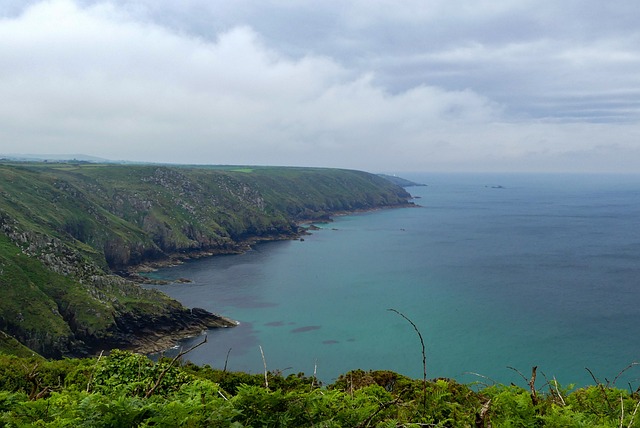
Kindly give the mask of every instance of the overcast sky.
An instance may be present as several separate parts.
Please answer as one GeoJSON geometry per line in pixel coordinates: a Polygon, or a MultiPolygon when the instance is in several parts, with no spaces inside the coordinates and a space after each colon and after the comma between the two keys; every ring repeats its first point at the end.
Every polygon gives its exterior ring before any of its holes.
{"type": "Polygon", "coordinates": [[[115,160],[208,164],[301,165],[353,168],[376,172],[429,171],[469,171],[640,172],[640,8],[636,0],[490,0],[320,0],[148,0],[126,1],[59,0],[45,1],[1,0],[0,5],[0,153],[87,154],[115,160]]]}

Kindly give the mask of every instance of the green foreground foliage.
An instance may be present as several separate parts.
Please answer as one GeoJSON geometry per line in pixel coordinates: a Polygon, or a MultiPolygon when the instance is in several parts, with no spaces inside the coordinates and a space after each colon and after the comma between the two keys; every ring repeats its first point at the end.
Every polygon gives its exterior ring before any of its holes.
{"type": "Polygon", "coordinates": [[[155,363],[142,355],[116,350],[109,355],[98,358],[56,360],[52,361],[0,355],[0,420],[6,427],[70,427],[204,427],[448,427],[640,427],[640,418],[637,414],[640,397],[638,393],[600,385],[569,391],[554,383],[543,385],[540,390],[502,385],[485,386],[479,389],[447,379],[435,379],[425,383],[388,371],[351,371],[329,386],[319,386],[315,378],[302,375],[260,374],[233,373],[167,359],[155,363]]]}

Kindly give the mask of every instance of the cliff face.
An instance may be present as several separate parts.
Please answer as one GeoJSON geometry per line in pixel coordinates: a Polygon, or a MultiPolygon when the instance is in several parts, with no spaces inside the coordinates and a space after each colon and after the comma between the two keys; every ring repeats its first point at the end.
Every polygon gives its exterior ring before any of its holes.
{"type": "Polygon", "coordinates": [[[142,346],[149,349],[149,338],[176,332],[191,333],[208,327],[234,325],[229,320],[201,311],[189,310],[158,292],[143,289],[113,273],[144,262],[163,260],[175,255],[195,252],[226,253],[242,251],[254,240],[293,237],[298,233],[297,221],[323,218],[336,212],[407,204],[410,197],[403,189],[379,177],[358,171],[302,168],[233,168],[46,164],[0,165],[0,329],[34,350],[46,356],[80,355],[111,347],[142,346]]]}

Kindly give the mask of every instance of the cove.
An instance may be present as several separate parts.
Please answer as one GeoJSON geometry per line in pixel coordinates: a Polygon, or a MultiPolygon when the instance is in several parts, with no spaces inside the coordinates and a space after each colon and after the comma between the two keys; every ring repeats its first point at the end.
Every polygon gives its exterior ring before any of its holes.
{"type": "MultiPolygon", "coordinates": [[[[194,282],[156,287],[189,307],[200,307],[240,321],[239,327],[208,331],[208,343],[187,355],[193,363],[254,373],[263,371],[262,347],[269,370],[290,374],[299,372],[314,373],[325,383],[352,369],[388,369],[416,378],[422,378],[421,344],[410,323],[388,309],[401,311],[415,323],[425,339],[428,378],[449,377],[465,382],[524,383],[517,370],[528,376],[532,366],[539,366],[539,376],[554,377],[562,384],[593,384],[588,368],[603,381],[612,378],[640,356],[636,339],[640,334],[640,182],[637,176],[603,176],[422,174],[408,177],[429,185],[409,189],[422,207],[395,209],[338,217],[302,240],[261,243],[245,254],[200,259],[156,272],[154,276],[170,280],[186,277],[194,282]]],[[[639,374],[632,367],[618,382],[636,382],[639,374]]],[[[185,347],[202,339],[194,338],[184,342],[185,347]]]]}

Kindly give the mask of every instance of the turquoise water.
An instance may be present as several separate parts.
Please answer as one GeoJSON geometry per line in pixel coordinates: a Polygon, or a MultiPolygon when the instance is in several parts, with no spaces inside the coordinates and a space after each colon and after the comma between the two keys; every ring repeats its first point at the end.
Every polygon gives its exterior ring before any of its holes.
{"type": "MultiPolygon", "coordinates": [[[[263,347],[268,369],[291,373],[316,373],[325,383],[352,369],[389,369],[417,378],[423,377],[420,340],[408,322],[388,309],[393,308],[405,314],[417,325],[425,339],[428,377],[451,377],[463,382],[524,382],[512,367],[529,377],[533,365],[549,379],[556,377],[560,383],[593,384],[588,368],[602,381],[613,378],[631,363],[640,359],[640,181],[639,176],[480,175],[415,174],[407,177],[429,185],[409,189],[421,208],[395,209],[341,217],[301,241],[263,243],[246,254],[203,259],[157,272],[162,278],[188,277],[195,282],[157,287],[187,305],[204,308],[241,321],[237,328],[209,331],[208,343],[189,354],[190,361],[222,368],[228,355],[227,369],[260,373],[264,368],[259,346],[263,347]]],[[[617,382],[621,387],[639,383],[640,367],[633,367],[617,382]]]]}

